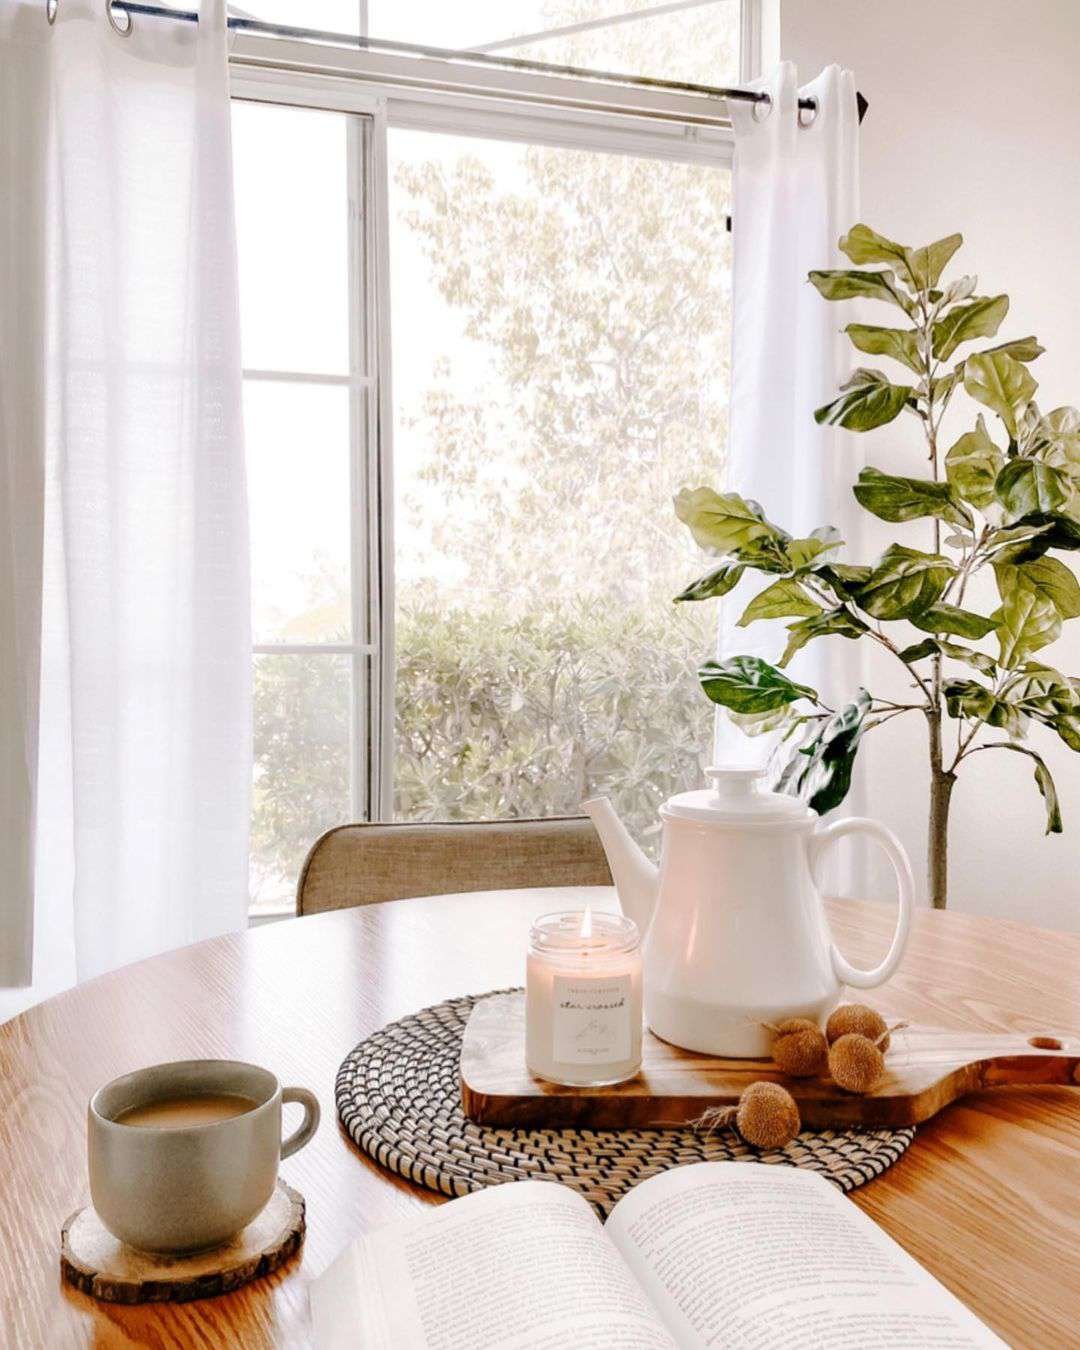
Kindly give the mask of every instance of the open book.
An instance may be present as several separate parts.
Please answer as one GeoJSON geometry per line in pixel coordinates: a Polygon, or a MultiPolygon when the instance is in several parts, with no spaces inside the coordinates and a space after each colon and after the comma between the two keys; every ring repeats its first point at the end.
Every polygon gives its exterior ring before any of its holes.
{"type": "Polygon", "coordinates": [[[558,1184],[529,1181],[499,1185],[452,1202],[427,1216],[376,1232],[353,1243],[312,1287],[312,1309],[318,1350],[650,1350],[678,1347],[738,1347],[742,1350],[955,1350],[1004,1344],[830,1183],[815,1174],[785,1167],[716,1161],[675,1168],[640,1184],[617,1204],[604,1225],[580,1195],[558,1184]]]}

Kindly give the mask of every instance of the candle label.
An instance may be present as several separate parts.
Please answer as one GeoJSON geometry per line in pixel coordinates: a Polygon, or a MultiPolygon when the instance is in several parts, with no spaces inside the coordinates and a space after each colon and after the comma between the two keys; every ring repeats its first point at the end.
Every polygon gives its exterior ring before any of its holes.
{"type": "Polygon", "coordinates": [[[629,1060],[631,1053],[631,977],[627,974],[603,978],[584,978],[555,975],[553,982],[553,1059],[563,1063],[603,1063],[629,1060]]]}

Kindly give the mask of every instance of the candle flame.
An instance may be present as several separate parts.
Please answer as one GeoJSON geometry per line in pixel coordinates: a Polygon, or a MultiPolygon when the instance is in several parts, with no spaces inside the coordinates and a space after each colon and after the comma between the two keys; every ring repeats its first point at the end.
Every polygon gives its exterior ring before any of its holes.
{"type": "Polygon", "coordinates": [[[582,916],[580,931],[580,937],[583,939],[591,938],[593,927],[591,905],[587,904],[586,908],[582,916]]]}

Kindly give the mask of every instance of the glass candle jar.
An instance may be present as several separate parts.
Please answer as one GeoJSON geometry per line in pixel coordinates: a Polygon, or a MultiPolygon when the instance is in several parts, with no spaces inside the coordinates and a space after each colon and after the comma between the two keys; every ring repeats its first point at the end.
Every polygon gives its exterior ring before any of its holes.
{"type": "Polygon", "coordinates": [[[615,1084],[632,1077],[641,1069],[642,1037],[642,959],[639,930],[633,921],[622,915],[586,910],[548,914],[536,920],[530,931],[526,988],[526,1063],[531,1074],[555,1083],[578,1086],[615,1084]]]}

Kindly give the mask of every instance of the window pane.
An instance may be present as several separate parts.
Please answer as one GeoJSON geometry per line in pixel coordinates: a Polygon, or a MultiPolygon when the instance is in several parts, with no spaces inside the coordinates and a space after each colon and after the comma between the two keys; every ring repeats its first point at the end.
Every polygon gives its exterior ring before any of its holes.
{"type": "Polygon", "coordinates": [[[338,114],[234,101],[232,106],[243,357],[247,368],[342,374],[349,372],[347,305],[348,193],[346,147],[346,119],[338,114]]]}
{"type": "Polygon", "coordinates": [[[229,13],[285,25],[319,29],[334,32],[357,34],[361,31],[360,25],[363,0],[242,0],[242,3],[229,3],[229,13]]]}
{"type": "Polygon", "coordinates": [[[342,642],[350,639],[349,541],[350,537],[349,390],[343,387],[269,383],[246,381],[244,404],[252,545],[253,630],[256,642],[342,642]]]}
{"type": "Polygon", "coordinates": [[[656,7],[657,0],[473,0],[466,6],[449,5],[443,0],[369,0],[369,32],[372,37],[452,48],[493,47],[495,54],[637,74],[723,84],[738,77],[739,0],[703,0],[700,5],[638,20],[625,20],[625,16],[656,7]],[[609,20],[604,25],[537,43],[521,43],[519,39],[596,20],[609,20]]]}
{"type": "Polygon", "coordinates": [[[252,832],[251,900],[254,911],[292,903],[299,871],[308,848],[323,830],[352,818],[349,789],[351,657],[327,654],[262,655],[255,658],[254,711],[254,743],[255,765],[252,832]]]}
{"type": "Polygon", "coordinates": [[[718,0],[697,8],[677,11],[551,38],[505,49],[506,55],[548,63],[571,65],[619,74],[640,75],[721,86],[738,83],[740,21],[738,0],[718,0]]]}
{"type": "Polygon", "coordinates": [[[515,146],[402,131],[391,134],[391,245],[395,396],[397,733],[395,769],[396,811],[403,816],[455,818],[542,815],[571,811],[589,793],[610,793],[640,837],[649,838],[658,804],[669,792],[696,783],[709,745],[712,717],[692,672],[711,645],[712,606],[674,606],[670,599],[701,568],[697,551],[672,513],[671,496],[680,486],[720,480],[727,425],[730,301],[729,174],[722,170],[573,150],[515,146]]]}
{"type": "MultiPolygon", "coordinates": [[[[367,31],[373,38],[455,49],[479,47],[509,56],[642,75],[723,85],[735,81],[739,74],[739,0],[708,0],[674,12],[627,21],[624,16],[655,8],[658,0],[472,0],[466,5],[447,4],[446,0],[369,0],[367,31]],[[609,20],[600,27],[536,42],[520,42],[536,34],[596,21],[609,20]]],[[[350,33],[361,32],[361,4],[356,0],[246,0],[232,9],[262,20],[350,33]]]]}

